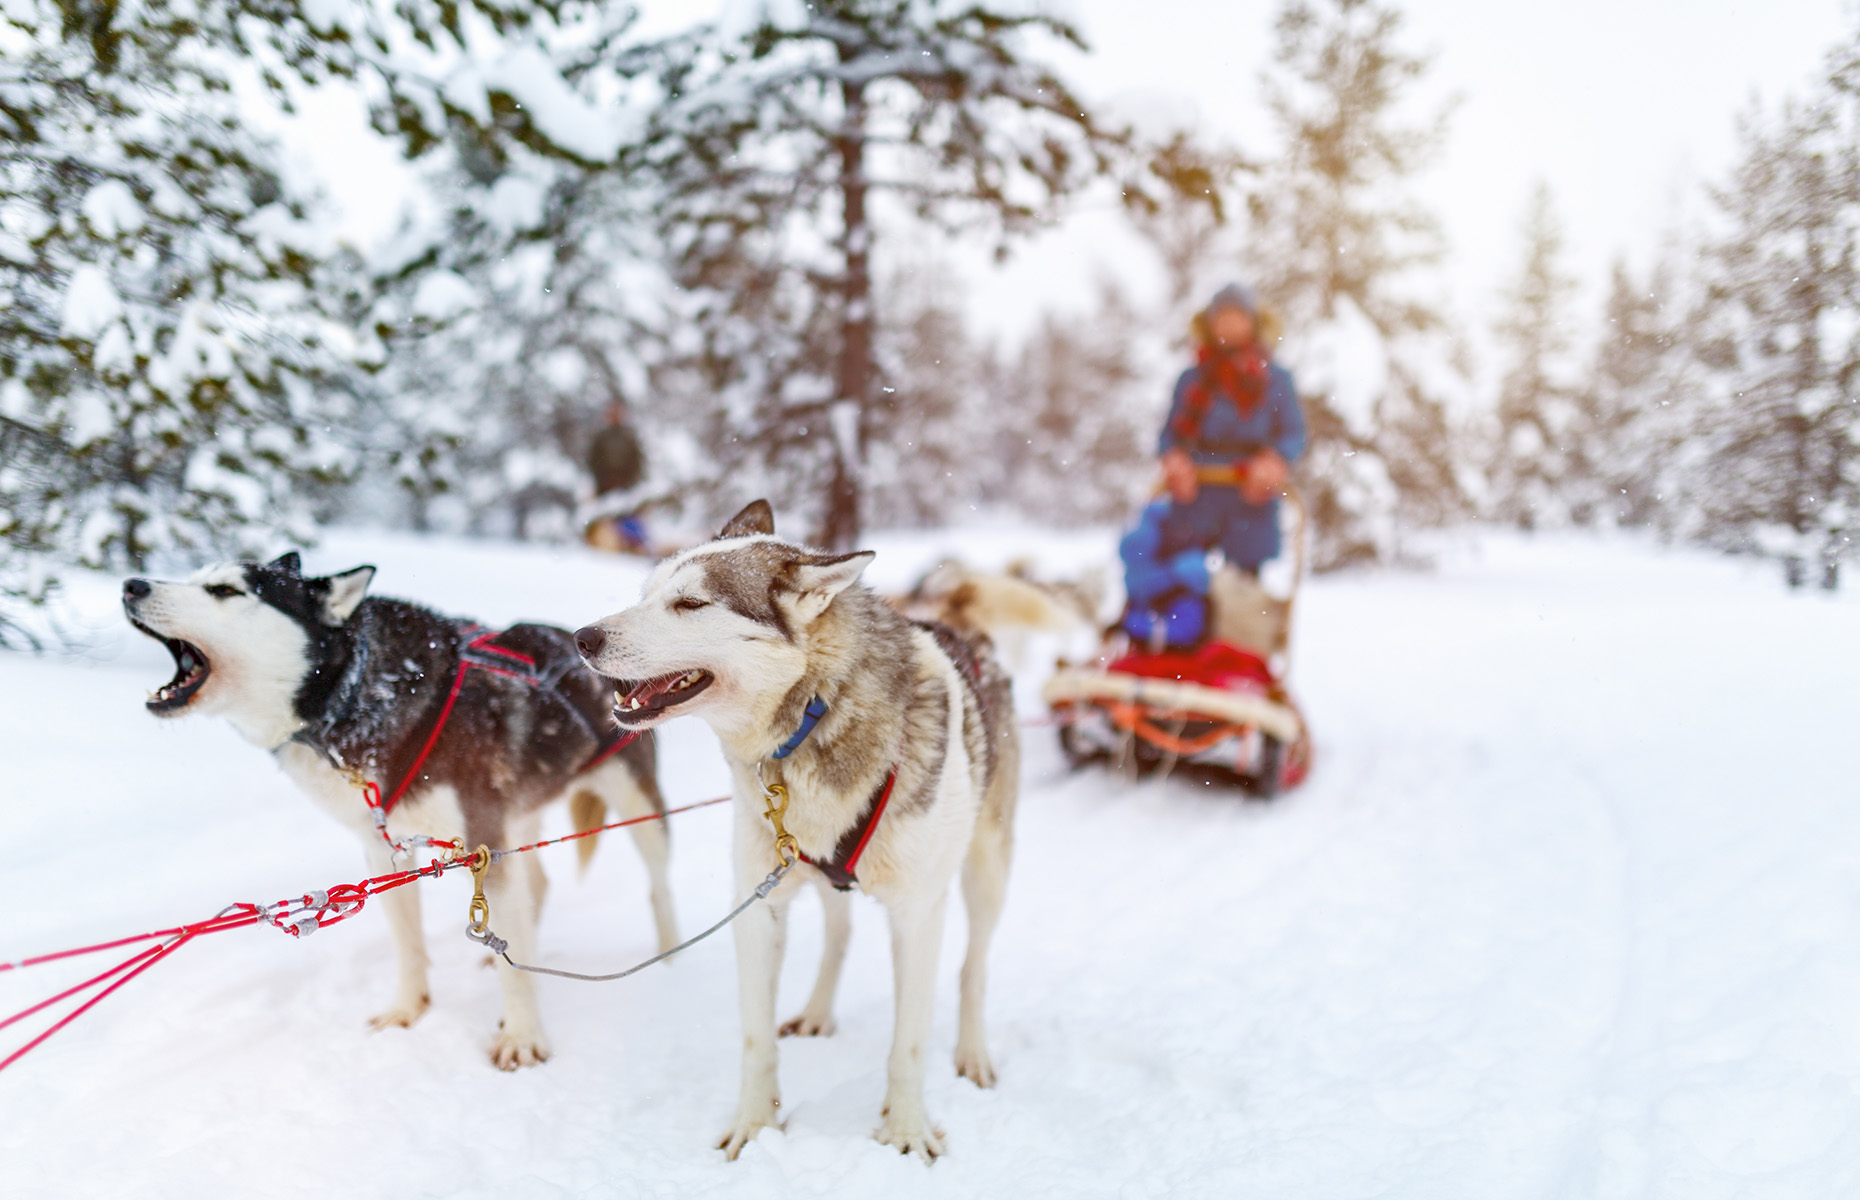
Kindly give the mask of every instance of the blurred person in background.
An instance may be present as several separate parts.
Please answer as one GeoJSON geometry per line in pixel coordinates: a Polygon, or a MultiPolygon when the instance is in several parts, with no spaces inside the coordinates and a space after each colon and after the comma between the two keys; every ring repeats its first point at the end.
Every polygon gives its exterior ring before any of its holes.
{"type": "Polygon", "coordinates": [[[1305,425],[1290,373],[1270,359],[1277,331],[1263,330],[1258,300],[1252,289],[1237,283],[1223,287],[1190,326],[1198,361],[1177,380],[1171,411],[1158,440],[1165,497],[1149,506],[1119,548],[1125,564],[1128,602],[1122,626],[1133,639],[1155,646],[1187,647],[1200,643],[1208,631],[1209,550],[1220,549],[1227,563],[1252,576],[1281,550],[1277,500],[1287,481],[1291,463],[1305,449],[1305,425]]]}
{"type": "Polygon", "coordinates": [[[614,552],[645,553],[647,545],[646,531],[637,513],[624,504],[624,494],[637,486],[644,476],[644,455],[639,439],[627,419],[627,405],[617,397],[607,406],[605,423],[590,442],[588,465],[593,478],[597,507],[605,503],[612,506],[598,515],[587,525],[586,538],[589,545],[614,552]]]}

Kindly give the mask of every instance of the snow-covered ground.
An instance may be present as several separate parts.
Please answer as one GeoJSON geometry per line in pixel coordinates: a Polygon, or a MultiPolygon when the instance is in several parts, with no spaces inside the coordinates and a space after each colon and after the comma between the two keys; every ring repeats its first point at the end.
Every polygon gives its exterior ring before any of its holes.
{"type": "MultiPolygon", "coordinates": [[[[1828,1197],[1860,1194],[1860,741],[1860,607],[1849,595],[1783,594],[1771,568],[1625,542],[1493,540],[1426,574],[1363,574],[1313,583],[1297,631],[1293,680],[1317,734],[1316,770],[1305,788],[1268,806],[1182,779],[1136,786],[1064,768],[1047,729],[1030,729],[1013,890],[995,951],[990,1014],[1000,1087],[984,1093],[953,1077],[954,977],[962,922],[949,923],[928,1100],[950,1152],[929,1169],[873,1143],[891,1016],[886,943],[876,908],[861,902],[836,1037],[783,1044],[784,1131],[767,1133],[731,1165],[713,1147],[734,1103],[738,1035],[727,937],[621,984],[542,983],[555,1060],[511,1076],[485,1061],[498,989],[461,933],[468,883],[457,875],[424,886],[436,1006],[413,1030],[365,1031],[390,989],[388,934],[375,911],[302,943],[261,928],[192,944],[0,1076],[0,1191],[9,1196],[691,1196],[1828,1197]]],[[[0,960],[161,925],[360,876],[357,847],[222,722],[155,722],[140,701],[170,670],[164,651],[117,629],[102,582],[75,597],[95,633],[89,661],[0,655],[0,960]]],[[[491,620],[537,617],[574,625],[631,599],[640,570],[575,552],[336,533],[310,565],[380,564],[378,588],[491,620]]],[[[542,939],[548,963],[609,970],[650,951],[642,871],[624,839],[605,843],[585,880],[557,850],[542,939]]],[[[1000,534],[881,539],[877,581],[896,584],[948,548],[982,559],[1035,549],[1057,567],[1110,556],[1111,539],[1000,534]]],[[[712,808],[677,820],[673,875],[684,928],[694,931],[726,908],[726,811],[712,808]]],[[[723,775],[706,730],[683,721],[667,728],[662,777],[675,804],[720,793],[723,775]]],[[[811,899],[802,900],[783,986],[784,1009],[799,1007],[820,944],[811,899]]],[[[0,1013],[80,977],[77,967],[0,975],[0,1013]]]]}

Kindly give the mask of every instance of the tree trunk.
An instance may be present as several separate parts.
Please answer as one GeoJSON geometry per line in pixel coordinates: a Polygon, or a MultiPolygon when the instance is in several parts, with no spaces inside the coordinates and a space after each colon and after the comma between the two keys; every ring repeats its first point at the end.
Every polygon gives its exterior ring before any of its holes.
{"type": "MultiPolygon", "coordinates": [[[[874,373],[870,265],[871,232],[866,209],[867,185],[863,167],[866,113],[863,83],[841,82],[843,110],[841,133],[835,140],[840,163],[842,222],[840,245],[845,266],[842,281],[841,340],[836,383],[836,397],[828,425],[832,440],[833,468],[819,542],[834,551],[850,551],[861,534],[861,507],[867,416],[874,373]]],[[[842,59],[853,51],[843,46],[842,59]]]]}

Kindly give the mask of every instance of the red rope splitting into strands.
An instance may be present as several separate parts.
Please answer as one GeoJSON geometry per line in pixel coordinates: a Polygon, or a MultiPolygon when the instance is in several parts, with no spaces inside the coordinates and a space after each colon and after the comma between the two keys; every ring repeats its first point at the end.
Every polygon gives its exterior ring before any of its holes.
{"type": "MultiPolygon", "coordinates": [[[[113,966],[1,1020],[1,1030],[93,989],[100,989],[60,1019],[0,1061],[2,1072],[130,981],[197,937],[266,923],[297,939],[360,913],[368,899],[426,878],[435,878],[453,869],[470,867],[471,857],[434,859],[426,865],[305,894],[268,905],[237,903],[206,920],[0,964],[0,974],[146,942],[155,942],[113,966]]],[[[569,842],[609,831],[727,802],[733,797],[722,796],[642,816],[617,821],[596,828],[491,853],[494,859],[569,842]]],[[[426,839],[431,846],[454,848],[458,843],[426,839]]]]}

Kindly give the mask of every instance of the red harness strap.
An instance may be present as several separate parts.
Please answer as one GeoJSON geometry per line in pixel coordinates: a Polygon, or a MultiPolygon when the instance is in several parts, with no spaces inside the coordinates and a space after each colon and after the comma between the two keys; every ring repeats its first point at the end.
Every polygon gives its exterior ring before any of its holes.
{"type": "Polygon", "coordinates": [[[584,773],[599,765],[619,752],[641,736],[644,730],[635,729],[614,740],[594,755],[577,773],[584,773]]]}
{"type": "Polygon", "coordinates": [[[825,875],[835,888],[842,891],[850,890],[857,881],[856,870],[858,862],[876,830],[894,789],[899,768],[894,766],[862,818],[844,833],[837,844],[832,859],[817,861],[802,853],[800,857],[825,875]]]}
{"type": "Polygon", "coordinates": [[[391,793],[381,802],[382,812],[390,812],[418,776],[422,768],[447,724],[472,664],[461,657],[459,668],[438,719],[410,768],[396,785],[391,793]]]}
{"type": "MultiPolygon", "coordinates": [[[[842,835],[831,859],[819,863],[802,853],[800,858],[824,874],[837,890],[847,891],[856,883],[856,865],[875,832],[895,787],[900,764],[895,763],[861,819],[842,835]]],[[[944,654],[966,679],[974,694],[975,702],[980,704],[984,685],[983,671],[973,646],[951,628],[935,622],[915,622],[918,626],[931,634],[944,654]]],[[[796,736],[776,757],[782,757],[800,743],[813,728],[813,721],[805,721],[796,736]]],[[[994,750],[991,742],[988,747],[991,769],[994,750]]],[[[901,738],[898,750],[901,759],[904,747],[901,738]]]]}

